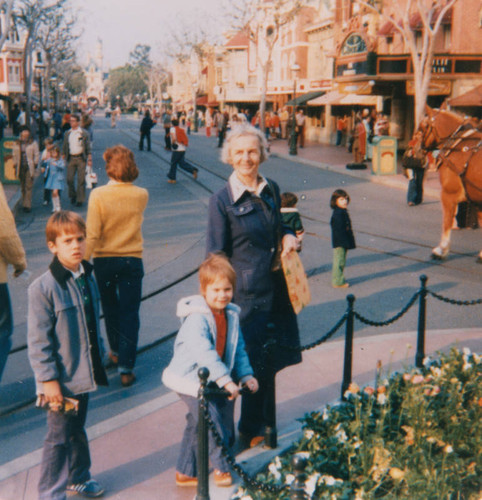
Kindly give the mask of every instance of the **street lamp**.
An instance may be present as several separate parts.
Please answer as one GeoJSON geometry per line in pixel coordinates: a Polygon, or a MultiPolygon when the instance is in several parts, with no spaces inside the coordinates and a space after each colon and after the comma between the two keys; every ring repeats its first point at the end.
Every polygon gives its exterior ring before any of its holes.
{"type": "Polygon", "coordinates": [[[226,88],[229,81],[226,77],[222,80],[223,90],[223,111],[225,111],[226,103],[226,98],[227,88],[226,88]]]}
{"type": "Polygon", "coordinates": [[[297,73],[300,69],[300,66],[295,62],[290,68],[293,75],[294,80],[293,91],[293,99],[292,120],[292,124],[290,132],[290,144],[289,155],[297,155],[297,149],[296,120],[296,116],[295,111],[296,105],[296,83],[297,73]]]}
{"type": "Polygon", "coordinates": [[[51,87],[53,92],[54,108],[54,112],[58,111],[57,110],[58,105],[57,88],[57,78],[56,76],[52,76],[50,79],[51,87]]]}
{"type": "Polygon", "coordinates": [[[37,79],[37,83],[39,91],[39,104],[40,108],[39,125],[39,146],[41,150],[43,150],[44,140],[44,130],[43,111],[42,88],[43,83],[42,79],[45,68],[45,66],[42,62],[42,56],[41,52],[37,52],[37,62],[35,65],[35,70],[37,79]]]}
{"type": "Polygon", "coordinates": [[[193,82],[192,86],[193,92],[193,102],[194,100],[193,107],[193,113],[194,127],[193,131],[198,133],[198,127],[197,106],[197,98],[198,84],[197,82],[193,82]]]}

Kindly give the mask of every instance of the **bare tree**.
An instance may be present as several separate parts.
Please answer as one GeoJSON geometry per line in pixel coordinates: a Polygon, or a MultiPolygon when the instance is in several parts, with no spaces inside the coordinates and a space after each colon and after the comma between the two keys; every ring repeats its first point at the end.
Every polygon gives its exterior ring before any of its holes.
{"type": "Polygon", "coordinates": [[[169,77],[169,73],[166,69],[166,64],[159,63],[150,67],[146,72],[146,84],[148,89],[149,95],[151,102],[151,111],[153,108],[155,101],[161,102],[163,92],[167,84],[169,77]]]}
{"type": "Polygon", "coordinates": [[[26,35],[24,51],[23,65],[24,81],[24,91],[26,98],[26,113],[27,123],[30,123],[31,91],[33,76],[33,54],[38,42],[38,35],[39,27],[47,21],[50,15],[63,6],[67,0],[58,0],[49,2],[46,0],[21,0],[18,9],[14,14],[15,18],[24,30],[26,35]]]}
{"type": "Polygon", "coordinates": [[[47,104],[50,108],[48,84],[52,76],[59,76],[61,68],[68,64],[75,64],[75,51],[74,42],[78,40],[81,34],[77,27],[75,12],[71,11],[62,4],[56,4],[50,14],[39,26],[36,38],[37,42],[37,47],[41,48],[45,57],[45,64],[46,68],[45,73],[44,83],[46,87],[47,104]]]}
{"type": "Polygon", "coordinates": [[[256,48],[257,60],[262,76],[261,82],[260,107],[261,129],[265,129],[264,119],[265,115],[267,90],[269,75],[272,68],[274,50],[279,40],[281,27],[293,21],[301,6],[301,0],[274,0],[267,2],[260,0],[239,0],[232,5],[232,27],[238,31],[244,32],[256,48]]]}
{"type": "Polygon", "coordinates": [[[6,0],[1,2],[0,3],[0,10],[3,10],[5,13],[5,26],[2,26],[2,31],[0,35],[0,52],[9,34],[10,30],[10,26],[12,17],[14,0],[6,0]]]}
{"type": "Polygon", "coordinates": [[[414,72],[415,128],[417,128],[424,116],[430,81],[432,76],[432,67],[436,37],[440,30],[444,17],[458,0],[407,0],[403,2],[376,2],[361,0],[355,0],[368,11],[379,15],[382,20],[391,24],[394,31],[400,34],[406,47],[410,51],[414,72]],[[421,45],[417,45],[417,30],[421,35],[421,45]],[[417,26],[414,26],[413,20],[416,16],[418,21],[417,26]]]}

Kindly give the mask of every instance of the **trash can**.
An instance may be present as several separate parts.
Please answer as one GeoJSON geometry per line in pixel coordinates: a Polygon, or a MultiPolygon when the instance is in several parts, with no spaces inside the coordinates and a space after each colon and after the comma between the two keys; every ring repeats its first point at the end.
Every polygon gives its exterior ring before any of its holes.
{"type": "Polygon", "coordinates": [[[18,139],[17,137],[6,137],[0,141],[0,179],[3,184],[17,184],[20,182],[17,176],[16,177],[15,166],[13,160],[13,150],[15,143],[18,139]]]}
{"type": "Polygon", "coordinates": [[[134,111],[133,116],[135,120],[138,120],[139,118],[139,113],[138,111],[134,111]]]}
{"type": "Polygon", "coordinates": [[[397,140],[395,137],[385,136],[375,136],[372,141],[373,146],[372,169],[372,174],[377,175],[395,175],[397,172],[397,140]]]}

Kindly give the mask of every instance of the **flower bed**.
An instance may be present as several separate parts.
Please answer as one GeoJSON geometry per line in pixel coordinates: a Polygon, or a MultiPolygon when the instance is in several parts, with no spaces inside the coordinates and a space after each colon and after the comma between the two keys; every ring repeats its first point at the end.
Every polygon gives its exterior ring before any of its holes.
{"type": "MultiPolygon", "coordinates": [[[[409,499],[413,500],[466,499],[474,500],[482,498],[482,396],[481,357],[465,349],[461,352],[453,348],[449,354],[442,354],[438,361],[425,360],[423,370],[415,369],[406,373],[396,373],[374,387],[360,388],[352,383],[346,394],[346,402],[305,415],[303,419],[303,436],[288,453],[278,457],[270,464],[266,472],[258,474],[257,479],[265,483],[281,486],[290,484],[294,479],[290,462],[294,453],[302,453],[307,460],[305,489],[311,499],[409,499]]],[[[232,499],[247,500],[290,499],[289,486],[280,493],[273,494],[251,489],[240,488],[232,499]]]]}

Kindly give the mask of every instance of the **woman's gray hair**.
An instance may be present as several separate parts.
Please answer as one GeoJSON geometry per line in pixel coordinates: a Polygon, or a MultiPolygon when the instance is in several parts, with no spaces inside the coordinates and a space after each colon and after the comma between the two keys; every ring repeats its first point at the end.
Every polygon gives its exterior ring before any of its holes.
{"type": "Polygon", "coordinates": [[[260,156],[260,163],[264,162],[268,157],[268,144],[264,134],[258,129],[247,123],[240,123],[234,127],[227,135],[221,153],[221,159],[224,163],[231,164],[230,152],[233,141],[240,137],[252,136],[258,139],[260,156]]]}

